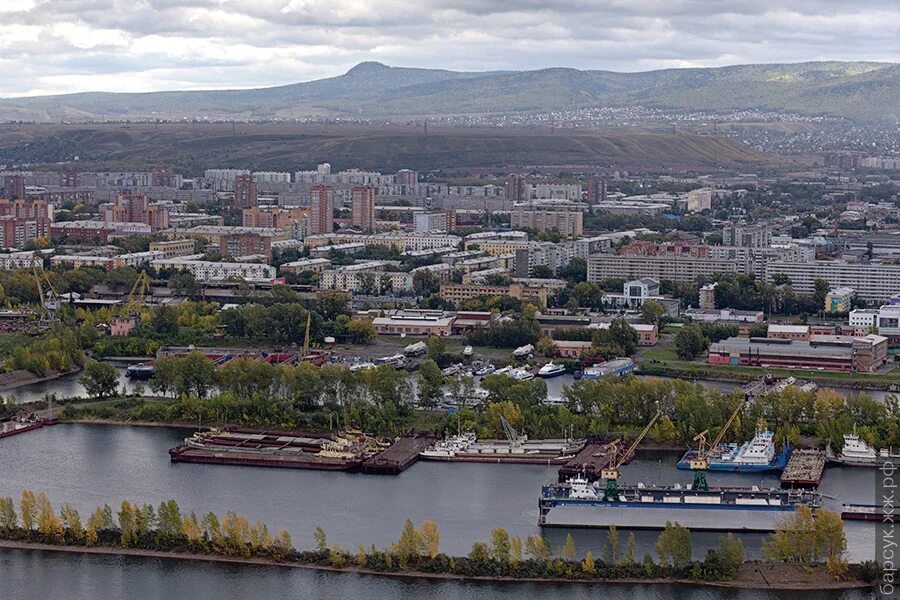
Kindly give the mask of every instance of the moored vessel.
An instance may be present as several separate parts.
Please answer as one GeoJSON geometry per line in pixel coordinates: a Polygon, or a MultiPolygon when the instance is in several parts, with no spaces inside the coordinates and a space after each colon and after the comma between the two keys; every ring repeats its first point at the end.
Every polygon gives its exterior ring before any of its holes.
{"type": "MultiPolygon", "coordinates": [[[[766,428],[758,428],[754,436],[751,440],[740,445],[734,444],[721,444],[709,450],[706,454],[708,462],[707,469],[711,471],[744,472],[778,472],[783,471],[791,455],[791,445],[786,443],[780,452],[776,452],[774,434],[766,428]]],[[[689,450],[677,464],[678,469],[691,470],[691,461],[698,456],[697,450],[689,450]]]]}
{"type": "Polygon", "coordinates": [[[568,527],[607,528],[611,526],[634,529],[663,529],[668,522],[677,523],[691,530],[767,532],[775,530],[781,517],[794,511],[797,506],[804,505],[814,509],[820,507],[822,498],[817,492],[806,490],[789,490],[754,486],[746,487],[708,487],[704,477],[696,477],[692,485],[623,485],[613,480],[607,482],[605,488],[579,475],[564,482],[544,485],[539,500],[539,525],[543,527],[568,527]]]}
{"type": "Polygon", "coordinates": [[[542,378],[550,378],[559,376],[565,374],[566,370],[565,366],[561,364],[556,364],[551,361],[540,368],[537,375],[542,378]]]}

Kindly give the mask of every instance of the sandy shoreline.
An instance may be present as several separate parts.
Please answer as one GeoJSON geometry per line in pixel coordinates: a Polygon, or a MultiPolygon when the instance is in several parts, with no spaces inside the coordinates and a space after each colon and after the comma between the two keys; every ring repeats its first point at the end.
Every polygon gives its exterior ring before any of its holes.
{"type": "Polygon", "coordinates": [[[301,569],[339,574],[350,574],[385,577],[397,579],[413,579],[437,581],[453,581],[510,584],[522,583],[556,585],[585,585],[608,584],[635,585],[681,585],[744,589],[793,590],[812,590],[864,589],[872,586],[862,581],[834,581],[828,578],[815,577],[815,568],[809,572],[808,580],[775,582],[763,584],[752,579],[742,579],[743,571],[756,569],[759,565],[751,562],[745,563],[738,579],[730,581],[709,582],[669,578],[582,579],[526,578],[471,576],[426,573],[417,571],[403,572],[383,572],[351,566],[340,568],[326,566],[277,561],[273,559],[236,557],[101,546],[67,546],[7,540],[0,540],[0,549],[8,549],[108,556],[122,556],[194,561],[212,563],[301,569]]]}

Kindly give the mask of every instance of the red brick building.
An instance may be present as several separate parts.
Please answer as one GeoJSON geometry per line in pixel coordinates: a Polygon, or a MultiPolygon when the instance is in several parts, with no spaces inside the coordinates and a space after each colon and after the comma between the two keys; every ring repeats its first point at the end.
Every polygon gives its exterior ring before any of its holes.
{"type": "Polygon", "coordinates": [[[323,185],[319,185],[310,187],[310,220],[309,235],[316,235],[334,232],[334,196],[335,194],[333,186],[323,185]]]}
{"type": "Polygon", "coordinates": [[[364,186],[358,186],[351,189],[351,197],[352,215],[351,220],[353,226],[360,229],[365,232],[371,232],[375,230],[375,188],[364,186]]]}

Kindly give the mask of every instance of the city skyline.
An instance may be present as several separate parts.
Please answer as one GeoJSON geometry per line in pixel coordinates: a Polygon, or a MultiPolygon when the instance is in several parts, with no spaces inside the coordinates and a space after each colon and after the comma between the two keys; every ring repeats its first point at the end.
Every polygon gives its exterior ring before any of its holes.
{"type": "Polygon", "coordinates": [[[262,2],[156,1],[134,5],[105,0],[53,3],[30,0],[9,0],[0,6],[0,98],[91,91],[145,91],[265,87],[337,76],[362,61],[373,60],[396,66],[476,71],[533,69],[555,67],[623,71],[761,63],[799,62],[838,59],[895,62],[900,59],[900,5],[877,0],[852,5],[821,1],[798,2],[789,8],[777,3],[667,2],[664,13],[656,1],[596,4],[576,1],[540,3],[524,0],[502,4],[467,0],[445,3],[420,3],[348,1],[325,3],[303,0],[262,2]]]}

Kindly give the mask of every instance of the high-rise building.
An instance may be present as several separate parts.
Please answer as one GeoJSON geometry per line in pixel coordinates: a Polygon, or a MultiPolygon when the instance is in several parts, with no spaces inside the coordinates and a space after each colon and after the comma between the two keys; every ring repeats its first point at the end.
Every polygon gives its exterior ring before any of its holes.
{"type": "Polygon", "coordinates": [[[58,175],[59,186],[64,187],[70,188],[74,187],[78,187],[79,179],[78,173],[74,171],[61,171],[58,175]]]}
{"type": "Polygon", "coordinates": [[[375,230],[375,188],[364,186],[358,186],[351,189],[351,202],[352,212],[351,219],[353,227],[359,228],[365,232],[370,232],[375,230]]]}
{"type": "Polygon", "coordinates": [[[396,180],[399,185],[415,185],[418,181],[418,172],[414,170],[407,169],[403,169],[398,171],[396,175],[396,180]]]}
{"type": "Polygon", "coordinates": [[[107,222],[122,223],[143,223],[149,225],[152,231],[158,231],[169,227],[169,207],[161,204],[151,204],[146,195],[130,191],[125,191],[117,195],[115,202],[110,205],[105,205],[103,209],[103,220],[107,222]]]}
{"type": "Polygon", "coordinates": [[[711,208],[713,192],[712,188],[700,188],[688,192],[688,203],[687,207],[690,212],[699,212],[711,208]]]}
{"type": "Polygon", "coordinates": [[[309,231],[310,235],[316,235],[334,232],[334,187],[326,185],[318,185],[310,187],[310,224],[309,231]]]}
{"type": "Polygon", "coordinates": [[[724,226],[722,236],[724,246],[748,247],[753,248],[764,248],[769,246],[771,241],[771,233],[767,224],[763,223],[756,225],[739,224],[731,222],[724,226]]]}
{"type": "Polygon", "coordinates": [[[525,200],[525,181],[524,176],[516,174],[509,174],[506,179],[505,187],[506,197],[509,200],[515,202],[520,202],[525,200]]]}
{"type": "Polygon", "coordinates": [[[14,199],[25,200],[25,179],[23,175],[6,175],[4,178],[4,183],[3,188],[7,199],[14,199]]]}
{"type": "Polygon", "coordinates": [[[234,183],[234,196],[233,207],[242,209],[257,206],[258,202],[257,195],[257,184],[253,175],[246,174],[244,175],[236,175],[234,183]]]}
{"type": "Polygon", "coordinates": [[[587,186],[587,202],[590,204],[596,204],[600,202],[606,202],[608,197],[607,180],[602,178],[592,176],[588,179],[587,186]]]}
{"type": "Polygon", "coordinates": [[[154,167],[151,172],[151,186],[158,187],[175,187],[175,178],[171,171],[171,169],[166,167],[154,167]]]}

